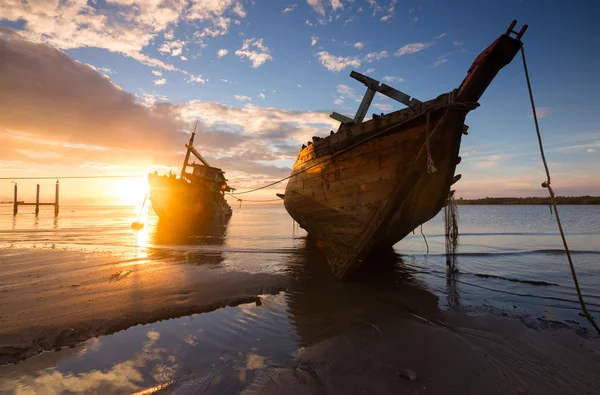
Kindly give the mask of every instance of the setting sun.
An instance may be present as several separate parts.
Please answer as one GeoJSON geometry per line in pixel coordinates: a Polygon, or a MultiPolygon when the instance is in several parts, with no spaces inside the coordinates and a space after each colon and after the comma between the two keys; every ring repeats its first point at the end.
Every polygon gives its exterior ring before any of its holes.
{"type": "Polygon", "coordinates": [[[143,177],[135,178],[119,180],[113,182],[113,191],[116,203],[123,205],[135,206],[139,209],[141,206],[148,189],[147,180],[143,177]]]}

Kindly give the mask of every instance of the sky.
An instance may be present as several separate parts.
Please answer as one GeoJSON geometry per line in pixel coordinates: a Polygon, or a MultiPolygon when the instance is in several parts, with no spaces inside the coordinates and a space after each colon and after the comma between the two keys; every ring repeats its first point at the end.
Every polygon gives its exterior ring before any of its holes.
{"type": "MultiPolygon", "coordinates": [[[[340,125],[329,117],[332,110],[352,117],[366,88],[348,76],[354,69],[424,101],[458,87],[476,56],[506,30],[513,18],[530,26],[523,38],[541,129],[557,195],[600,195],[600,125],[597,118],[600,71],[599,1],[467,1],[307,0],[303,1],[189,0],[34,0],[3,0],[0,7],[0,177],[142,175],[132,180],[62,180],[62,201],[81,203],[134,203],[144,197],[145,174],[156,170],[161,173],[178,172],[194,122],[198,121],[195,145],[212,165],[223,168],[231,186],[243,191],[289,175],[299,147],[313,136],[325,136],[340,125]]],[[[467,199],[490,196],[543,196],[547,192],[539,186],[545,180],[521,61],[519,57],[501,71],[480,100],[481,107],[468,115],[469,135],[463,138],[456,195],[467,199]]],[[[377,94],[369,113],[392,112],[404,106],[377,94]]],[[[21,200],[33,200],[37,181],[18,181],[21,200]]],[[[247,200],[269,199],[286,188],[284,183],[248,196],[247,200]]],[[[0,200],[12,200],[13,183],[0,179],[0,200]]],[[[40,181],[43,200],[52,200],[55,180],[40,181]]]]}

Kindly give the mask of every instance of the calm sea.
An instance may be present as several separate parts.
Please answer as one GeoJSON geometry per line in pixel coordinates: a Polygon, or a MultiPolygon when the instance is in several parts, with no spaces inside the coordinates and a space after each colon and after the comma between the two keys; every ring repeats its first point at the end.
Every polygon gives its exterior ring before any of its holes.
{"type": "MultiPolygon", "coordinates": [[[[422,226],[429,251],[418,229],[395,246],[395,252],[378,258],[384,275],[366,276],[367,280],[347,283],[321,282],[312,279],[324,264],[318,253],[306,248],[306,234],[296,227],[282,206],[237,206],[227,227],[214,236],[184,236],[161,233],[155,215],[147,215],[145,229],[137,234],[129,228],[137,213],[134,207],[63,207],[57,220],[49,209],[36,217],[25,209],[14,218],[7,204],[0,207],[0,244],[5,248],[56,248],[95,252],[104,251],[129,259],[133,256],[151,257],[193,251],[195,259],[232,270],[270,272],[301,279],[298,283],[278,295],[266,295],[261,308],[253,304],[221,309],[214,312],[144,325],[92,340],[77,348],[42,354],[13,367],[0,367],[0,391],[15,388],[34,391],[50,388],[59,392],[82,388],[86,391],[132,392],[145,389],[184,377],[205,380],[218,369],[239,373],[240,365],[248,375],[268,363],[289,363],[296,350],[335,332],[332,328],[342,326],[355,309],[369,310],[369,300],[383,300],[397,287],[400,293],[407,282],[437,297],[442,309],[457,309],[473,314],[484,312],[512,316],[537,329],[568,327],[584,335],[591,327],[581,315],[568,264],[554,218],[546,206],[459,206],[459,274],[447,275],[444,251],[443,213],[422,226]],[[164,254],[147,254],[158,251],[164,254]]],[[[600,206],[560,206],[560,212],[584,297],[592,314],[600,319],[600,206]]]]}

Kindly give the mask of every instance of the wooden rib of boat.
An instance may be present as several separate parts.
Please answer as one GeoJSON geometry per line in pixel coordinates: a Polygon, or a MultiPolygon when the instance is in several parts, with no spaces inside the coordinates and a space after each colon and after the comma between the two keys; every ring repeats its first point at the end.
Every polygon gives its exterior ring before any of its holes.
{"type": "Polygon", "coordinates": [[[224,173],[222,169],[211,166],[193,146],[195,132],[186,145],[187,150],[180,176],[171,175],[159,175],[155,172],[148,175],[150,201],[153,209],[161,221],[175,223],[187,226],[219,224],[226,223],[232,214],[232,210],[224,197],[224,193],[236,190],[228,186],[224,173]],[[189,163],[190,155],[196,157],[201,163],[189,163]],[[187,172],[188,168],[192,168],[192,172],[187,172]]]}
{"type": "Polygon", "coordinates": [[[452,185],[460,176],[455,174],[462,134],[467,134],[467,127],[464,123],[467,113],[478,106],[477,101],[500,70],[510,62],[521,48],[521,38],[526,29],[525,24],[519,33],[514,30],[515,20],[506,31],[476,58],[459,88],[422,103],[389,86],[353,71],[350,76],[367,85],[367,91],[353,120],[335,112],[330,116],[341,122],[338,131],[324,138],[316,137],[299,151],[283,198],[287,211],[309,234],[323,252],[336,276],[342,278],[352,275],[362,264],[370,253],[377,249],[389,248],[402,239],[417,227],[435,216],[444,205],[452,185]],[[378,92],[407,105],[406,109],[379,116],[374,114],[372,119],[363,122],[373,97],[378,92]]]}

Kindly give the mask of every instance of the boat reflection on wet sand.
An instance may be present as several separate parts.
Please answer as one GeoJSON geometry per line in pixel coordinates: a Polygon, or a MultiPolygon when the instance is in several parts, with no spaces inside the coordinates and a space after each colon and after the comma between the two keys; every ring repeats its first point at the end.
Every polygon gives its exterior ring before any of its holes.
{"type": "Polygon", "coordinates": [[[306,248],[298,248],[287,260],[287,273],[293,280],[286,291],[276,295],[261,295],[255,302],[219,309],[212,312],[136,326],[120,332],[88,341],[75,353],[69,349],[29,359],[17,365],[0,367],[0,391],[126,393],[202,393],[206,394],[353,393],[506,393],[520,391],[525,393],[592,392],[593,366],[597,366],[598,353],[582,353],[578,348],[582,344],[588,350],[599,349],[592,339],[582,338],[569,331],[556,331],[550,334],[523,328],[521,323],[498,317],[488,316],[475,319],[455,313],[439,311],[437,299],[403,262],[402,257],[392,251],[370,258],[377,260],[359,281],[337,281],[326,266],[320,252],[306,248]],[[576,368],[578,380],[573,380],[573,370],[565,370],[563,364],[567,362],[576,368]],[[558,363],[551,355],[563,355],[558,363]]]}

